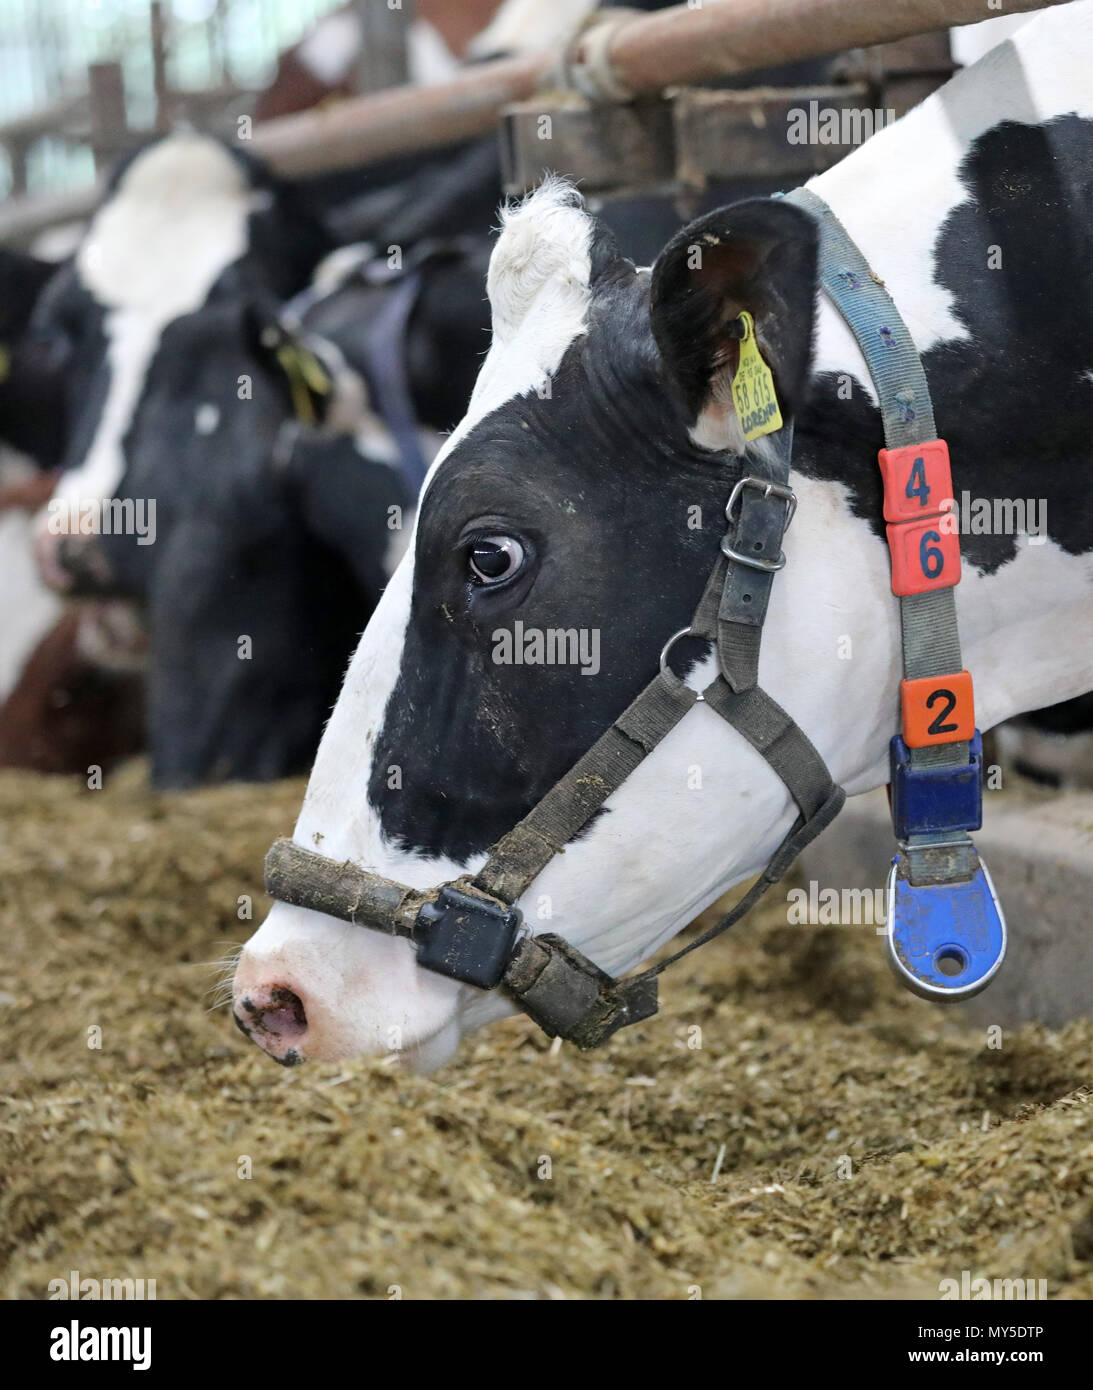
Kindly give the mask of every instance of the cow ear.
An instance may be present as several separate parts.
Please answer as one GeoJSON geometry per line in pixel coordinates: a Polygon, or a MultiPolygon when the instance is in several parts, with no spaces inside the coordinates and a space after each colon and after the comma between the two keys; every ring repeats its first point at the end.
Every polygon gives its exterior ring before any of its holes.
{"type": "Polygon", "coordinates": [[[810,214],[778,199],[751,199],[713,212],[688,225],[666,245],[652,271],[650,314],[653,333],[665,367],[686,412],[694,442],[705,449],[743,452],[745,441],[732,404],[731,385],[739,361],[739,340],[732,332],[743,310],[752,314],[760,352],[771,369],[783,417],[787,419],[800,407],[808,381],[817,289],[818,236],[810,214]]]}
{"type": "Polygon", "coordinates": [[[534,316],[548,328],[551,323],[582,317],[588,298],[592,269],[592,245],[595,226],[578,192],[564,180],[549,178],[524,199],[501,210],[502,229],[490,259],[487,281],[494,345],[502,345],[514,338],[526,320],[534,316]]]}

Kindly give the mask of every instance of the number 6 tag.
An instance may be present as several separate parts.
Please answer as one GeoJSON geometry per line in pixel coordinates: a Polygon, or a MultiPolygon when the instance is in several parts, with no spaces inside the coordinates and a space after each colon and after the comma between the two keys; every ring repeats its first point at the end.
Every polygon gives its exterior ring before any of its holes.
{"type": "Polygon", "coordinates": [[[951,586],[959,582],[961,574],[959,537],[945,518],[935,516],[917,521],[887,525],[886,530],[891,555],[892,593],[902,597],[951,586]]]}

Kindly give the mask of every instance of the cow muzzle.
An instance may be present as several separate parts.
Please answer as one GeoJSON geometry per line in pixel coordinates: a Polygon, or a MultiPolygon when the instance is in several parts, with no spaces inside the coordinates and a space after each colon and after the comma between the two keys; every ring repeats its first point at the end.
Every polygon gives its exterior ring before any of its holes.
{"type": "Polygon", "coordinates": [[[41,527],[34,537],[34,552],[39,573],[44,583],[55,592],[65,597],[102,597],[114,595],[115,587],[111,570],[95,537],[51,532],[41,527]]]}

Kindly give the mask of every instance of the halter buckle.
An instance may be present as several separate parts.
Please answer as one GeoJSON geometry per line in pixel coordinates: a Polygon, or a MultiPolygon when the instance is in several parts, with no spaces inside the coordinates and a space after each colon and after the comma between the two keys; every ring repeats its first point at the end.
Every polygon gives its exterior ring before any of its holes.
{"type": "MultiPolygon", "coordinates": [[[[784,533],[791,523],[797,509],[797,499],[792,489],[785,485],[751,475],[746,475],[735,484],[725,507],[725,516],[731,527],[735,526],[738,519],[735,514],[737,505],[747,487],[760,491],[764,500],[773,496],[787,503],[786,519],[782,529],[784,533]]],[[[738,564],[768,573],[775,573],[786,565],[786,558],[783,551],[775,560],[757,558],[735,550],[727,532],[721,539],[720,548],[726,557],[738,564]]]]}

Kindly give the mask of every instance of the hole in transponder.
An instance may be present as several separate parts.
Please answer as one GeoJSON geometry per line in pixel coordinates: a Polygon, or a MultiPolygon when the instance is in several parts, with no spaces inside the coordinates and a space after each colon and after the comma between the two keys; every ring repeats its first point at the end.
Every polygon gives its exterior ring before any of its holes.
{"type": "Polygon", "coordinates": [[[935,965],[939,973],[948,977],[954,977],[962,973],[968,966],[968,957],[963,950],[955,946],[945,946],[940,949],[935,956],[935,965]]]}

